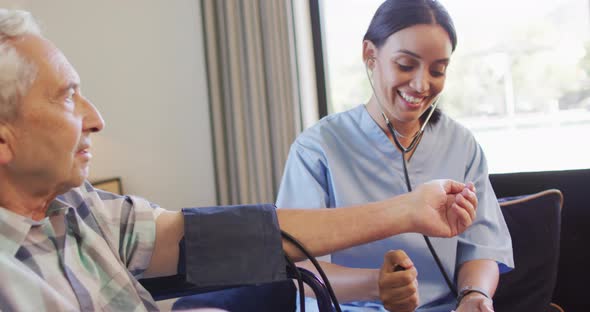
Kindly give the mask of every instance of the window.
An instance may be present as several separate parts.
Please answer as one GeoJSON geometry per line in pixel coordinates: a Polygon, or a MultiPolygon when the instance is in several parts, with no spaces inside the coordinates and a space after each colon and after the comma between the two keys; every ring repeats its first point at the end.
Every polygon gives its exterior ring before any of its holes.
{"type": "MultiPolygon", "coordinates": [[[[590,168],[590,155],[586,135],[590,134],[590,0],[498,0],[494,1],[472,0],[442,0],[454,20],[458,36],[458,46],[452,58],[440,107],[453,118],[472,130],[485,152],[491,173],[590,168]]],[[[327,77],[328,109],[330,113],[346,110],[368,100],[372,92],[368,83],[361,57],[362,39],[372,16],[383,0],[322,0],[321,7],[327,77]]]]}

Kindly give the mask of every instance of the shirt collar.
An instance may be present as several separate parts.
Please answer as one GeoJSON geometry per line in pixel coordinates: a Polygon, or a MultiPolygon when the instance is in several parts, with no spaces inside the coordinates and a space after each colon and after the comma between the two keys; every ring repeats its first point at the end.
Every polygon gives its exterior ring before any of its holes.
{"type": "MultiPolygon", "coordinates": [[[[355,109],[357,114],[360,126],[377,149],[386,154],[392,153],[396,159],[401,157],[401,153],[393,144],[389,139],[387,135],[375,120],[370,115],[365,105],[360,105],[355,109]]],[[[432,123],[425,127],[424,134],[416,148],[417,150],[428,149],[433,143],[433,133],[436,133],[443,122],[444,113],[438,123],[434,124],[432,123]]],[[[416,153],[411,157],[415,159],[417,154],[421,155],[426,153],[416,153]]],[[[431,157],[430,155],[426,155],[426,157],[431,157]]]]}
{"type": "Polygon", "coordinates": [[[359,105],[356,109],[358,113],[359,122],[360,126],[376,149],[387,155],[393,154],[394,159],[401,158],[401,154],[392,144],[383,129],[379,125],[372,117],[369,113],[365,105],[359,105]]]}
{"type": "MultiPolygon", "coordinates": [[[[29,217],[23,216],[3,207],[0,207],[0,250],[4,253],[14,256],[21,246],[29,232],[31,227],[40,225],[48,221],[47,217],[39,221],[35,221],[29,217]]],[[[56,213],[72,206],[60,199],[57,198],[51,202],[46,213],[46,216],[56,213]]]]}

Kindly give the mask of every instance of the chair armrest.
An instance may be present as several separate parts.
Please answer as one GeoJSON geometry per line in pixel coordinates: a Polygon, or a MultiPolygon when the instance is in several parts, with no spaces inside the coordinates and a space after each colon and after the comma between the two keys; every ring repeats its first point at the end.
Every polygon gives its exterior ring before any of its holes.
{"type": "Polygon", "coordinates": [[[563,308],[557,304],[552,302],[549,306],[546,312],[565,312],[563,308]]]}

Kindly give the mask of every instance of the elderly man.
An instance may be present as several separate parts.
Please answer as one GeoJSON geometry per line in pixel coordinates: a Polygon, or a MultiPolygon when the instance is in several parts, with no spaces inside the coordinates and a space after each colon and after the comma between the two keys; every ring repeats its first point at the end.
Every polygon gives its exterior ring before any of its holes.
{"type": "MultiPolygon", "coordinates": [[[[211,221],[233,218],[222,209],[197,218],[200,210],[193,210],[186,213],[167,211],[138,197],[115,195],[96,190],[84,180],[88,177],[91,142],[90,135],[101,130],[105,125],[96,107],[80,92],[80,77],[66,58],[51,42],[41,36],[37,26],[28,12],[0,10],[0,279],[4,281],[0,289],[0,310],[32,310],[157,310],[151,295],[136,281],[140,277],[176,274],[179,257],[179,241],[185,236],[187,250],[196,253],[195,262],[187,263],[187,272],[199,267],[203,273],[212,263],[197,256],[224,249],[223,239],[210,246],[199,239],[212,238],[228,230],[209,226],[211,221]],[[202,250],[194,250],[195,240],[202,250]],[[195,228],[199,235],[191,235],[195,228]]],[[[281,243],[278,227],[298,238],[314,254],[319,255],[404,232],[419,232],[427,235],[448,237],[464,231],[474,219],[477,200],[471,188],[457,182],[440,180],[422,185],[414,192],[384,201],[355,207],[311,211],[267,208],[245,208],[247,220],[243,230],[259,237],[268,245],[256,247],[259,252],[273,254],[272,259],[282,258],[283,249],[293,259],[302,259],[302,254],[290,245],[281,243]]],[[[244,249],[228,248],[227,254],[243,253],[246,259],[251,246],[260,242],[243,241],[244,249]]],[[[415,275],[409,271],[391,273],[412,282],[415,275]]],[[[391,266],[404,261],[403,257],[392,255],[391,266]]],[[[231,278],[219,275],[220,280],[231,278]]],[[[217,276],[208,276],[209,282],[217,276]]]]}

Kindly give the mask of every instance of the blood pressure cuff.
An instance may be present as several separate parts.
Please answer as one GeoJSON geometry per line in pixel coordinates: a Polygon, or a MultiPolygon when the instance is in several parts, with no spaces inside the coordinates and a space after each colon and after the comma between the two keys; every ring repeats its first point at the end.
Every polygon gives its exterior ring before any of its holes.
{"type": "Polygon", "coordinates": [[[186,208],[182,210],[184,217],[184,269],[186,276],[186,281],[199,287],[234,286],[273,282],[286,279],[286,265],[275,206],[271,204],[259,205],[220,206],[201,208],[186,208]]]}

